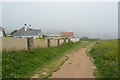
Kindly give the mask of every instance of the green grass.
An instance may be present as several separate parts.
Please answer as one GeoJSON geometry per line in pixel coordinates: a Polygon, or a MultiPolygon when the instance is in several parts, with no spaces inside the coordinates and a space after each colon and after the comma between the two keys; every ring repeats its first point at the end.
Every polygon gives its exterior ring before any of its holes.
{"type": "Polygon", "coordinates": [[[13,36],[6,36],[4,37],[8,37],[15,38],[13,36]]]}
{"type": "Polygon", "coordinates": [[[96,40],[86,40],[89,42],[83,42],[83,40],[81,40],[81,41],[73,43],[72,42],[63,44],[63,45],[56,47],[44,48],[46,49],[42,48],[35,49],[28,51],[17,51],[5,52],[4,50],[2,57],[2,68],[3,76],[1,77],[6,78],[28,78],[32,76],[37,73],[38,74],[43,78],[47,78],[52,75],[52,73],[57,71],[59,68],[59,67],[69,58],[65,55],[72,52],[73,51],[80,49],[81,47],[85,47],[91,43],[92,43],[96,40]],[[42,72],[47,72],[47,75],[43,75],[42,72]],[[46,71],[43,69],[47,68],[48,70],[46,71]]]}
{"type": "Polygon", "coordinates": [[[94,59],[94,62],[97,69],[95,71],[94,75],[98,78],[118,78],[118,73],[119,75],[118,68],[118,40],[101,40],[99,44],[97,44],[94,46],[92,48],[89,52],[88,54],[94,59]]]}

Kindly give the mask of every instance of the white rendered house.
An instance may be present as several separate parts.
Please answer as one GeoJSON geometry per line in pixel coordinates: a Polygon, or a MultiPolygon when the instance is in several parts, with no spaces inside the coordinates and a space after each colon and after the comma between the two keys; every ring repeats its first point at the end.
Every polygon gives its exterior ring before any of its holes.
{"type": "Polygon", "coordinates": [[[4,35],[4,31],[5,29],[4,28],[0,26],[0,37],[3,37],[4,35]]]}
{"type": "Polygon", "coordinates": [[[28,38],[32,37],[33,38],[38,38],[42,36],[41,34],[41,30],[39,29],[34,29],[30,28],[31,26],[30,24],[29,27],[26,23],[23,27],[12,34],[11,35],[15,37],[28,38]]]}

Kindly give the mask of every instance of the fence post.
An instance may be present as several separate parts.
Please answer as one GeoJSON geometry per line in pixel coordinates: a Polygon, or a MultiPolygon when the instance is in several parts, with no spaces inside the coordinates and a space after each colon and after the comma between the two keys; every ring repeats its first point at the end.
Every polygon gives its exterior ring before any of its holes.
{"type": "Polygon", "coordinates": [[[64,43],[66,43],[66,39],[64,37],[64,43]]]}
{"type": "Polygon", "coordinates": [[[33,38],[27,38],[27,42],[28,50],[33,49],[33,38]]]}
{"type": "Polygon", "coordinates": [[[68,39],[68,42],[70,42],[70,39],[68,39]]]}
{"type": "Polygon", "coordinates": [[[49,48],[50,46],[50,39],[47,39],[47,42],[49,48]]]}
{"type": "Polygon", "coordinates": [[[60,44],[59,39],[57,41],[59,47],[60,44]]]}

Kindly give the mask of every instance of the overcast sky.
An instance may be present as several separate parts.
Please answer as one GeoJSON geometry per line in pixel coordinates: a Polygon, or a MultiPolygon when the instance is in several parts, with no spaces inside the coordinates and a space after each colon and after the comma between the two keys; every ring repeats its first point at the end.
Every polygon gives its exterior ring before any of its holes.
{"type": "Polygon", "coordinates": [[[32,2],[4,2],[2,5],[2,26],[4,26],[6,30],[6,33],[10,33],[13,30],[22,28],[25,23],[33,25],[32,26],[32,28],[39,29],[43,30],[42,31],[42,34],[58,34],[63,31],[71,31],[75,33],[75,36],[81,37],[85,36],[89,37],[102,38],[106,39],[111,38],[117,38],[118,36],[118,6],[117,2],[56,2],[32,2]]]}

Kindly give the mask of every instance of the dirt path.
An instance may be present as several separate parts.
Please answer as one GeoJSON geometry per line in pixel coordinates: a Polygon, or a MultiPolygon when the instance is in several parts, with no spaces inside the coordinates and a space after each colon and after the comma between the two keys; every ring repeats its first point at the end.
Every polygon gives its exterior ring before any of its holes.
{"type": "Polygon", "coordinates": [[[53,73],[53,75],[49,78],[94,78],[93,74],[94,70],[94,67],[90,59],[87,55],[86,52],[89,47],[87,48],[82,48],[78,51],[76,52],[72,55],[70,55],[68,61],[67,61],[60,67],[60,71],[59,69],[58,71],[53,73]]]}

